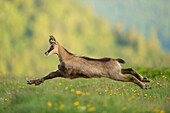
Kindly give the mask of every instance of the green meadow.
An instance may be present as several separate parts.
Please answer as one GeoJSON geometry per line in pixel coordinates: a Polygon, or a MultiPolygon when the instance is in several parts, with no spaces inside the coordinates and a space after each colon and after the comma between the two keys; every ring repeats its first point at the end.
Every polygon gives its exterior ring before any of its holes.
{"type": "Polygon", "coordinates": [[[144,90],[132,83],[126,83],[115,81],[105,78],[95,78],[87,79],[81,78],[70,80],[71,79],[58,78],[49,80],[38,86],[31,85],[27,85],[27,80],[31,79],[40,78],[40,76],[34,76],[16,77],[0,75],[0,112],[3,113],[54,113],[84,113],[88,112],[103,113],[117,113],[121,112],[130,113],[147,113],[145,112],[154,113],[166,113],[170,112],[170,81],[169,77],[170,73],[170,69],[163,69],[136,68],[137,71],[144,76],[150,78],[151,82],[146,84],[152,85],[152,89],[144,90]]]}

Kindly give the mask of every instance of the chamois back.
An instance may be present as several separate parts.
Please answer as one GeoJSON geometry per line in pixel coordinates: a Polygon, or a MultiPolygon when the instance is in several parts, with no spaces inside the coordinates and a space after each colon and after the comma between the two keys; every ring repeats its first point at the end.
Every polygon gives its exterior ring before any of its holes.
{"type": "Polygon", "coordinates": [[[81,58],[92,61],[99,61],[104,62],[108,62],[112,59],[110,58],[101,58],[99,59],[91,58],[83,56],[81,58]]]}

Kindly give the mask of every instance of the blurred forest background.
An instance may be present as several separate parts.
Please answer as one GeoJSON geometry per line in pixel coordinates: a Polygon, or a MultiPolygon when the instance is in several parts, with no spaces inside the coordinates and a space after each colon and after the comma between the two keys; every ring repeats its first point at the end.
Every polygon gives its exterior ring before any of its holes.
{"type": "MultiPolygon", "coordinates": [[[[120,19],[120,21],[112,21],[113,14],[109,21],[103,17],[96,14],[95,11],[100,13],[100,7],[98,10],[94,4],[98,4],[97,0],[90,2],[94,5],[94,9],[89,5],[87,5],[89,0],[85,1],[75,0],[29,0],[25,1],[17,0],[0,0],[0,5],[0,74],[3,75],[19,76],[23,75],[46,74],[57,69],[57,66],[59,62],[57,56],[46,57],[44,53],[47,49],[49,47],[48,36],[52,34],[56,39],[62,45],[71,52],[78,55],[89,56],[97,58],[106,56],[115,58],[119,57],[125,60],[128,65],[147,67],[169,67],[170,65],[169,61],[170,59],[169,47],[167,43],[170,39],[170,32],[168,31],[170,28],[170,20],[164,19],[168,14],[170,18],[169,7],[159,6],[159,2],[162,2],[166,4],[170,3],[169,1],[143,1],[153,10],[157,13],[157,6],[161,9],[159,17],[164,18],[157,23],[161,26],[149,26],[152,24],[146,22],[146,18],[154,15],[154,13],[148,12],[143,9],[143,13],[147,13],[147,17],[137,13],[133,15],[128,15],[121,10],[113,10],[112,13],[117,17],[121,18],[131,16],[135,17],[141,15],[140,19],[141,20],[133,24],[139,24],[144,27],[139,28],[131,26],[130,21],[124,21],[120,19]],[[156,3],[157,5],[152,7],[152,2],[156,3]],[[163,47],[164,42],[166,46],[163,47]]],[[[115,0],[114,0],[111,2],[119,5],[116,5],[128,11],[128,8],[118,4],[127,4],[129,3],[124,1],[120,2],[115,0]]],[[[131,0],[130,4],[134,3],[134,8],[136,3],[135,0],[131,0]]],[[[103,7],[108,7],[107,5],[103,3],[103,7]]],[[[101,15],[106,14],[101,11],[101,15]]],[[[107,12],[106,16],[110,14],[107,12]]]]}

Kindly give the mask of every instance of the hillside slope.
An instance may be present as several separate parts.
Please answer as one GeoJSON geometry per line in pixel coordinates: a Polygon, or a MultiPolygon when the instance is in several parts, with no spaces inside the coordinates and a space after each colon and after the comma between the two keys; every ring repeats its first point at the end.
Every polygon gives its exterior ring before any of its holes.
{"type": "Polygon", "coordinates": [[[123,23],[125,28],[127,29],[133,27],[135,27],[142,35],[143,33],[145,37],[149,37],[150,35],[150,29],[154,27],[157,31],[158,33],[158,37],[165,51],[170,51],[170,31],[169,33],[170,25],[170,1],[168,0],[159,1],[137,0],[127,0],[123,1],[115,0],[107,0],[103,1],[95,0],[78,0],[80,1],[91,7],[97,15],[99,15],[105,18],[115,27],[115,26],[118,22],[122,22],[123,23]]]}
{"type": "Polygon", "coordinates": [[[16,0],[10,1],[2,0],[4,1],[0,1],[0,44],[0,73],[6,75],[20,75],[46,74],[57,69],[58,61],[57,56],[46,57],[44,53],[47,49],[49,47],[48,36],[52,34],[56,39],[59,42],[67,49],[72,52],[78,55],[88,56],[95,57],[102,57],[106,56],[113,57],[122,57],[120,58],[125,59],[128,65],[151,67],[155,67],[170,66],[170,65],[167,61],[170,55],[166,54],[162,49],[157,38],[157,36],[154,30],[149,40],[146,40],[139,35],[136,31],[136,35],[133,35],[134,32],[128,31],[130,32],[121,31],[119,24],[118,28],[113,30],[107,21],[103,19],[98,17],[89,9],[85,7],[81,4],[77,2],[70,0],[54,0],[48,1],[42,0],[36,1],[38,0],[20,1],[16,0]],[[124,42],[126,43],[124,46],[124,42]]]}

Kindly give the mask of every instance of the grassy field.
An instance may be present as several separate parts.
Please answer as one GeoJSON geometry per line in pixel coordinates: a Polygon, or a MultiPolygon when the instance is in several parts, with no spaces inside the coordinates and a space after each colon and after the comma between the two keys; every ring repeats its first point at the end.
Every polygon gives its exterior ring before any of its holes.
{"type": "MultiPolygon", "coordinates": [[[[26,80],[31,79],[33,77],[14,77],[2,75],[0,77],[0,113],[45,113],[49,112],[50,113],[54,112],[65,113],[90,112],[103,113],[117,113],[122,112],[133,113],[147,113],[145,112],[154,113],[166,113],[170,112],[170,69],[155,69],[137,68],[136,70],[142,75],[151,79],[151,83],[149,83],[152,87],[152,89],[144,90],[132,83],[127,83],[119,82],[104,78],[99,79],[95,78],[91,79],[76,79],[72,80],[61,78],[54,79],[47,81],[39,86],[29,85],[26,84],[26,80]]],[[[34,78],[41,77],[35,76],[34,78]]]]}

